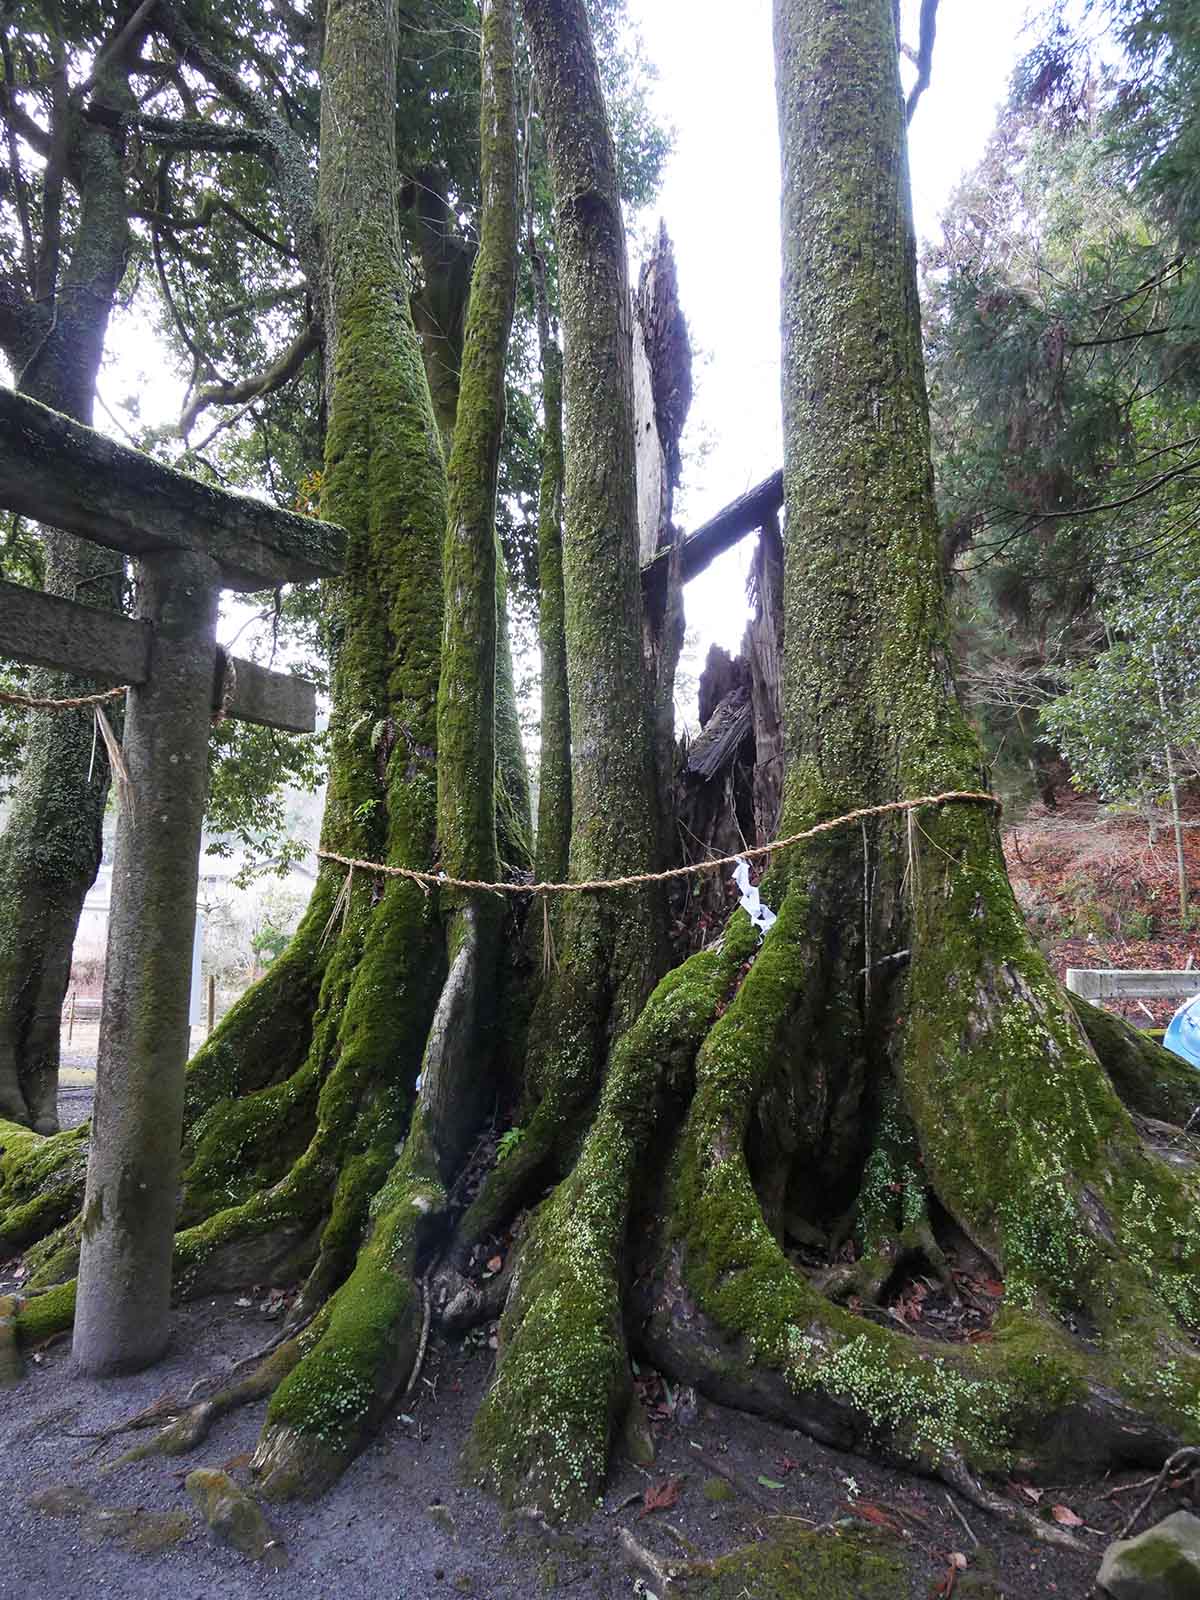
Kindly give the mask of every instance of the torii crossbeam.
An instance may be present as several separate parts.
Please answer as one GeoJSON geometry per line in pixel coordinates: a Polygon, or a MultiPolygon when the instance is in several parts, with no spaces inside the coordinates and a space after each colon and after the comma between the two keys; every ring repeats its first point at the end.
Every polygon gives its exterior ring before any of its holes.
{"type": "Polygon", "coordinates": [[[220,588],[251,590],[336,574],[343,564],[344,534],[340,528],[202,484],[10,390],[0,390],[0,505],[139,559],[142,615],[135,621],[8,584],[0,584],[0,656],[62,669],[100,682],[129,684],[123,746],[132,800],[122,809],[117,835],[93,1126],[84,1208],[73,1352],[80,1369],[98,1375],[139,1369],[158,1359],[168,1340],[173,1238],[178,1198],[191,965],[209,737],[214,705],[235,717],[292,731],[313,730],[316,694],[311,683],[224,657],[214,637],[220,588]]]}

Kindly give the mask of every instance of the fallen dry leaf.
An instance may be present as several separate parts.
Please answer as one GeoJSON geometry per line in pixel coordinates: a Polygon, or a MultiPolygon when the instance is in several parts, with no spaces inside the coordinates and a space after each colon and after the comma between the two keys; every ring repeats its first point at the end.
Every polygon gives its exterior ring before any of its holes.
{"type": "Polygon", "coordinates": [[[1055,1522],[1068,1527],[1078,1527],[1083,1525],[1083,1519],[1067,1506],[1059,1504],[1051,1507],[1051,1516],[1055,1522]]]}
{"type": "Polygon", "coordinates": [[[647,1488],[643,1496],[643,1506],[640,1516],[644,1517],[652,1512],[667,1509],[673,1506],[679,1498],[682,1480],[678,1478],[668,1478],[647,1488]]]}
{"type": "Polygon", "coordinates": [[[844,1508],[856,1517],[897,1535],[904,1533],[903,1526],[898,1520],[872,1504],[861,1502],[844,1502],[844,1508]]]}
{"type": "Polygon", "coordinates": [[[952,1566],[959,1570],[965,1570],[968,1566],[968,1559],[964,1553],[955,1551],[948,1554],[947,1559],[952,1566]]]}

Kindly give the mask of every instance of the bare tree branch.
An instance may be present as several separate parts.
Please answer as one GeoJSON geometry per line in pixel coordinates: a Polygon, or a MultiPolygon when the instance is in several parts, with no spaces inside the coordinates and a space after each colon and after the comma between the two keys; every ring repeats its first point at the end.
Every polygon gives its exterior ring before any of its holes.
{"type": "Polygon", "coordinates": [[[100,75],[110,61],[121,56],[132,47],[139,49],[151,14],[159,0],[141,0],[133,14],[100,49],[88,77],[74,92],[75,99],[82,101],[95,85],[100,75]]]}
{"type": "Polygon", "coordinates": [[[0,271],[0,346],[14,371],[23,368],[45,332],[48,316],[46,310],[31,299],[26,285],[20,282],[14,271],[8,272],[0,271]]]}
{"type": "Polygon", "coordinates": [[[199,212],[191,216],[176,216],[162,210],[145,207],[132,207],[130,213],[165,233],[175,234],[199,230],[208,226],[217,211],[222,211],[233,218],[251,235],[286,259],[294,261],[298,259],[297,253],[284,241],[277,239],[262,229],[240,209],[222,197],[209,196],[211,203],[202,206],[199,212]]]}
{"type": "Polygon", "coordinates": [[[255,400],[283,386],[299,371],[305,359],[320,344],[321,334],[319,325],[313,322],[306,325],[293,343],[264,371],[233,382],[222,381],[198,390],[190,400],[180,420],[178,432],[186,438],[200,413],[211,405],[234,405],[255,400]]]}
{"type": "MultiPolygon", "coordinates": [[[[17,130],[11,117],[5,120],[11,182],[21,232],[24,267],[28,284],[31,290],[35,276],[35,248],[30,217],[28,188],[20,164],[17,130]]],[[[0,34],[0,53],[3,59],[6,102],[11,100],[15,77],[11,52],[6,31],[0,34]]]]}
{"type": "Polygon", "coordinates": [[[51,145],[42,185],[42,233],[35,271],[34,298],[52,304],[55,294],[61,245],[61,217],[64,181],[69,153],[69,116],[66,53],[60,37],[53,40],[55,69],[52,80],[52,93],[54,106],[51,145]]]}
{"type": "Polygon", "coordinates": [[[271,166],[279,186],[280,197],[300,258],[311,284],[317,284],[319,272],[315,216],[315,183],[307,150],[285,118],[281,116],[269,97],[248,84],[197,37],[179,6],[171,0],[160,0],[159,14],[167,34],[185,62],[204,77],[240,113],[259,136],[258,152],[271,166]]]}
{"type": "Polygon", "coordinates": [[[920,29],[919,42],[915,58],[917,69],[917,78],[908,96],[906,108],[906,121],[911,123],[917,104],[930,82],[939,0],[922,0],[920,16],[920,29]]]}

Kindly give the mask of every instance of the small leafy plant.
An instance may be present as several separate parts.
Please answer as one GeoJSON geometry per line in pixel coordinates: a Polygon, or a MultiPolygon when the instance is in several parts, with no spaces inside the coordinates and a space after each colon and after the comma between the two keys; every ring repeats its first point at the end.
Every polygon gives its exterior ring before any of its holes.
{"type": "Polygon", "coordinates": [[[520,1126],[514,1126],[505,1131],[500,1138],[497,1149],[497,1163],[503,1162],[517,1149],[524,1137],[525,1129],[520,1126]]]}

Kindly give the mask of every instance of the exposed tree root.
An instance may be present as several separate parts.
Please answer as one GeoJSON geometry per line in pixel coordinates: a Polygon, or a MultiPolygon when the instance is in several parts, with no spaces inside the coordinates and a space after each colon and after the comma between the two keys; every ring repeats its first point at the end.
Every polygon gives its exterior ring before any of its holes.
{"type": "MultiPolygon", "coordinates": [[[[113,1462],[114,1467],[156,1455],[178,1456],[195,1449],[206,1440],[214,1424],[221,1418],[240,1406],[269,1397],[299,1359],[300,1347],[294,1339],[280,1345],[243,1377],[220,1388],[209,1398],[179,1407],[179,1414],[150,1441],[136,1447],[113,1462]]],[[[137,1419],[132,1419],[124,1428],[138,1426],[137,1419]]]]}
{"type": "Polygon", "coordinates": [[[503,1322],[497,1378],[477,1418],[470,1455],[480,1472],[508,1504],[531,1503],[559,1519],[579,1513],[602,1489],[611,1444],[630,1391],[622,1302],[627,1223],[638,1168],[660,1116],[664,1094],[685,1088],[694,1052],[757,939],[744,916],[735,920],[721,949],[699,953],[661,982],[637,1021],[618,1044],[598,1110],[573,1173],[539,1212],[524,1241],[503,1322]]]}
{"type": "Polygon", "coordinates": [[[1127,1539],[1169,1477],[1185,1472],[1195,1473],[1200,1467],[1200,1449],[1189,1447],[1175,1452],[1167,1460],[1154,1480],[1153,1485],[1128,1518],[1119,1535],[1120,1539],[1127,1539]]]}
{"type": "Polygon", "coordinates": [[[1078,1553],[1088,1551],[1088,1547],[1064,1528],[1044,1521],[1032,1512],[987,1489],[963,1462],[951,1460],[940,1465],[939,1475],[966,1499],[998,1520],[1015,1526],[1030,1537],[1053,1546],[1078,1553]]]}
{"type": "MultiPolygon", "coordinates": [[[[1047,1056],[1031,1054],[1025,1065],[1041,1091],[1041,1113],[1028,1117],[1019,1100],[983,1119],[974,1104],[963,1105],[1005,1185],[985,1208],[952,1179],[943,1185],[952,1098],[912,1123],[884,1097],[858,1203],[872,1292],[905,1254],[919,1252],[948,1283],[953,1279],[928,1217],[931,1188],[974,1243],[1008,1272],[1009,1294],[990,1345],[937,1346],[840,1311],[792,1269],[769,1226],[747,1162],[747,1131],[754,1109],[774,1078],[803,987],[821,979],[809,965],[804,902],[794,892],[732,1003],[711,1028],[693,1014],[685,1031],[689,1053],[699,1045],[695,1090],[675,1160],[654,1273],[636,1283],[629,1308],[639,1344],[661,1369],[727,1403],[775,1417],[839,1448],[872,1450],[955,1484],[992,1512],[1015,1513],[980,1486],[978,1474],[1025,1455],[1074,1467],[1154,1462],[1200,1425],[1194,1397],[1198,1367],[1189,1334],[1200,1306],[1192,1297],[1200,1245],[1188,1221],[1191,1190],[1176,1172],[1151,1159],[1073,1030],[1056,986],[1006,967],[1000,997],[971,1013],[969,1094],[974,1101],[987,1080],[988,1054],[1022,1017],[1028,1032],[1004,1047],[997,1066],[1018,1089],[1023,1055],[1041,1029],[1044,1050],[1071,1063],[1062,1100],[1046,1102],[1047,1056]],[[1125,1210],[1110,1209],[1080,1172],[1096,1173],[1125,1210]],[[1055,1163],[1042,1175],[1028,1143],[1034,1133],[1055,1163]]],[[[655,1121],[622,1106],[633,1082],[643,1109],[659,1080],[638,1056],[648,1039],[669,1050],[661,1032],[668,1001],[700,976],[691,962],[664,983],[615,1053],[601,1105],[574,1171],[534,1218],[504,1320],[497,1381],[478,1419],[473,1446],[475,1467],[504,1495],[564,1516],[588,1503],[601,1483],[626,1377],[621,1297],[632,1191],[629,1174],[655,1121]]]]}
{"type": "MultiPolygon", "coordinates": [[[[1200,1429],[1194,1401],[1197,1364],[1187,1331],[1197,1322],[1200,1243],[1192,1238],[1192,1179],[1147,1155],[1144,1137],[1109,1094],[1093,1058],[1051,1019],[1048,1038],[1092,1077],[1085,1102],[1098,1134],[1087,1184],[1063,1189],[1072,1201],[1028,1237],[1005,1205],[971,1206],[945,1174],[946,1099],[933,1126],[881,1094],[855,1208],[863,1259],[816,1290],[787,1260],[753,1180],[747,1130],[777,1072],[803,990],[817,981],[801,902],[792,891],[765,946],[738,916],[720,948],[703,952],[667,977],[613,1052],[602,1096],[571,1174],[539,1210],[495,1279],[478,1286],[449,1265],[429,1271],[449,1223],[451,1179],[468,1143],[464,1130],[432,1132],[425,1092],[397,1158],[404,1089],[417,1063],[393,1066],[386,1095],[355,1050],[344,1048],[325,1073],[311,1141],[279,1181],[181,1232],[178,1244],[183,1289],[209,1282],[217,1260],[256,1279],[265,1258],[255,1244],[315,1263],[282,1345],[245,1376],[193,1404],[142,1453],[192,1449],[233,1405],[271,1399],[255,1463],[267,1496],[317,1493],[337,1476],[417,1370],[433,1312],[451,1326],[496,1314],[511,1278],[496,1381],[478,1417],[470,1455],[475,1470],[512,1503],[532,1504],[556,1518],[577,1514],[598,1495],[629,1392],[628,1337],[663,1370],[723,1402],[779,1419],[839,1448],[869,1450],[943,1479],[990,1513],[1014,1519],[1021,1511],[983,1487],[980,1475],[1025,1455],[1074,1467],[1153,1464],[1200,1429]],[[829,1294],[878,1295],[898,1266],[915,1254],[950,1278],[929,1216],[932,1192],[1007,1275],[1009,1292],[990,1345],[936,1346],[831,1305],[829,1294]],[[679,1129],[666,1195],[646,1196],[642,1179],[648,1150],[679,1129]],[[1064,1279],[1060,1249],[1064,1227],[1095,1256],[1091,1270],[1064,1279]],[[629,1233],[642,1202],[665,1218],[658,1234],[629,1233]]],[[[25,1344],[71,1323],[72,1283],[26,1300],[15,1322],[25,1344]]],[[[456,1103],[446,1081],[471,1068],[461,1053],[441,1047],[455,1030],[433,1025],[424,1063],[437,1106],[456,1103]]],[[[1053,1003],[1009,973],[1003,1004],[1047,1026],[1053,1003]]],[[[1053,1124],[1038,1135],[1077,1160],[1078,1129],[1053,1124]]],[[[453,967],[440,1004],[456,1017],[467,993],[453,967]]],[[[287,1080],[248,1096],[283,1115],[287,1080]]],[[[1111,1049],[1129,1050],[1124,1031],[1095,1030],[1109,1071],[1111,1049]]],[[[981,1089],[979,1033],[970,1095],[981,1089]]],[[[57,1182],[63,1156],[53,1148],[47,1169],[57,1182]]]]}
{"type": "Polygon", "coordinates": [[[1194,1069],[1150,1039],[1133,1025],[1075,995],[1067,995],[1068,1002],[1123,1104],[1131,1111],[1184,1128],[1200,1107],[1200,1081],[1194,1069]]]}

